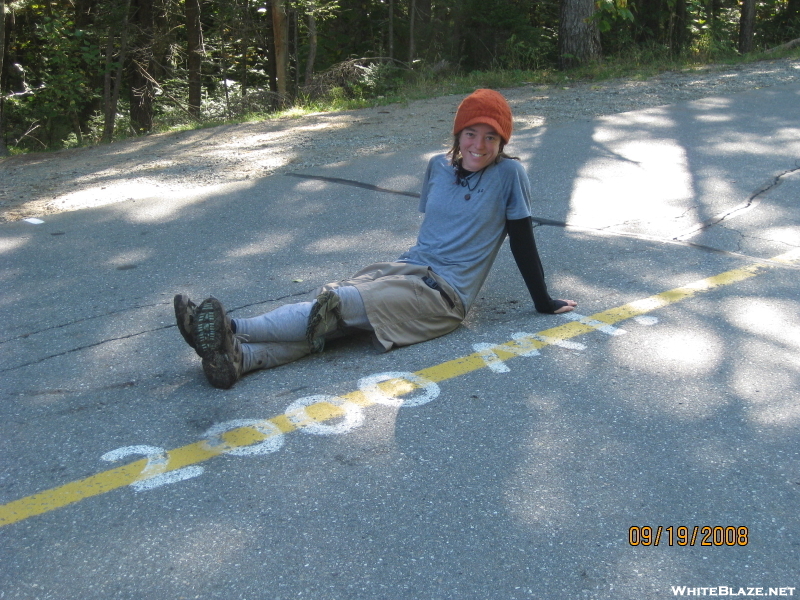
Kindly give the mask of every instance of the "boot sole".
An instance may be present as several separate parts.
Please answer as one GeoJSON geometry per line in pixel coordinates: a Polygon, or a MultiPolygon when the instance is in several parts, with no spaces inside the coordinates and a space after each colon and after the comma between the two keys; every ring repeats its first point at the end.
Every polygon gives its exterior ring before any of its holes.
{"type": "Polygon", "coordinates": [[[337,322],[338,326],[342,325],[338,296],[333,291],[327,291],[319,295],[311,310],[306,332],[306,338],[312,353],[316,353],[321,352],[324,348],[325,338],[318,334],[318,328],[329,315],[333,315],[337,322]]]}
{"type": "Polygon", "coordinates": [[[214,354],[223,348],[225,336],[225,312],[221,303],[214,298],[209,298],[201,303],[195,311],[194,332],[195,350],[204,359],[211,359],[214,354]]]}
{"type": "Polygon", "coordinates": [[[186,294],[176,294],[173,303],[175,316],[178,329],[183,338],[189,346],[196,350],[196,345],[193,334],[194,317],[190,313],[191,309],[196,309],[196,305],[192,302],[186,294]]]}

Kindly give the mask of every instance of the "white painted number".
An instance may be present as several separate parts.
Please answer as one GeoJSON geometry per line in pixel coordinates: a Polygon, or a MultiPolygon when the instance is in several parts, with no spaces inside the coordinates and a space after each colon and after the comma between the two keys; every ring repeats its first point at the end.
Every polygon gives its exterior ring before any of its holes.
{"type": "MultiPolygon", "coordinates": [[[[308,434],[319,435],[333,435],[346,434],[364,423],[363,408],[358,404],[340,397],[325,395],[315,395],[297,399],[286,408],[285,415],[294,426],[308,434]],[[332,414],[325,404],[339,409],[332,414]]],[[[284,433],[269,420],[239,419],[216,424],[204,433],[204,442],[208,450],[235,456],[255,456],[276,452],[284,446],[284,433]],[[265,437],[262,441],[242,446],[232,445],[223,439],[224,434],[237,428],[253,428],[265,437]]],[[[413,407],[427,404],[438,397],[441,390],[436,382],[411,372],[383,372],[359,379],[358,386],[368,403],[396,407],[413,407]]],[[[146,465],[131,486],[138,492],[200,476],[205,470],[200,466],[190,466],[168,471],[169,455],[164,448],[147,445],[135,445],[118,448],[101,456],[102,460],[115,462],[134,454],[147,457],[146,465]]],[[[536,347],[543,343],[580,351],[586,347],[582,344],[557,338],[547,338],[541,335],[519,332],[512,335],[513,343],[498,345],[483,343],[474,344],[473,348],[483,359],[491,370],[497,373],[509,372],[509,368],[497,353],[498,349],[517,356],[533,357],[540,354],[536,347]]],[[[577,315],[577,319],[612,335],[618,335],[623,330],[602,329],[603,324],[577,315]]],[[[645,317],[638,317],[640,323],[651,324],[656,320],[647,321],[645,317]]]]}
{"type": "Polygon", "coordinates": [[[498,345],[489,343],[477,343],[472,345],[473,350],[478,353],[492,372],[499,373],[505,373],[510,371],[509,367],[505,365],[504,361],[498,356],[494,349],[498,345]]]}
{"type": "Polygon", "coordinates": [[[608,335],[615,336],[626,334],[626,331],[622,329],[614,327],[606,323],[586,317],[580,314],[573,312],[559,314],[559,316],[567,320],[580,322],[608,335]]]}
{"type": "Polygon", "coordinates": [[[362,393],[373,403],[397,407],[413,407],[422,405],[432,401],[440,395],[440,387],[434,382],[411,372],[384,372],[359,379],[358,386],[362,393]],[[391,380],[398,380],[399,385],[388,386],[379,386],[379,384],[391,380]],[[419,388],[421,393],[412,396],[410,393],[414,387],[419,388]],[[408,396],[403,398],[397,397],[402,394],[408,396]]]}
{"type": "Polygon", "coordinates": [[[317,435],[335,435],[347,433],[363,424],[364,416],[362,408],[354,403],[335,396],[323,395],[313,395],[296,400],[287,407],[285,414],[294,425],[306,433],[317,435]],[[307,411],[310,406],[324,403],[329,404],[344,410],[344,415],[340,422],[332,425],[325,424],[313,418],[307,411]]]}
{"type": "Polygon", "coordinates": [[[576,342],[524,332],[517,332],[512,334],[514,342],[502,344],[478,343],[472,345],[473,350],[481,357],[492,372],[499,373],[505,373],[510,372],[510,368],[506,365],[504,360],[497,353],[497,349],[517,356],[532,357],[540,355],[536,341],[543,343],[539,345],[551,345],[574,350],[581,351],[585,349],[584,345],[576,342]]]}
{"type": "Polygon", "coordinates": [[[276,425],[268,421],[252,419],[237,419],[216,424],[206,431],[204,435],[206,444],[210,447],[223,453],[238,456],[249,456],[269,454],[282,448],[284,444],[284,435],[276,425]],[[225,432],[242,427],[251,427],[264,435],[266,439],[259,443],[246,446],[236,447],[229,446],[221,437],[225,432]]]}
{"type": "Polygon", "coordinates": [[[168,453],[164,448],[146,445],[136,445],[118,448],[102,455],[101,459],[110,462],[115,462],[131,455],[142,455],[147,457],[147,462],[136,481],[130,484],[136,492],[148,490],[165,485],[181,481],[201,475],[204,471],[203,466],[190,466],[166,472],[169,460],[168,453]]]}

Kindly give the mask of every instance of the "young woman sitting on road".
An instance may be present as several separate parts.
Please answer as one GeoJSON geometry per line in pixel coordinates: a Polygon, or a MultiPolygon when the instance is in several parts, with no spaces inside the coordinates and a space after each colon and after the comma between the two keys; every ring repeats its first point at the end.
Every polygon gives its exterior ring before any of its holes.
{"type": "Polygon", "coordinates": [[[528,175],[521,163],[502,152],[512,133],[511,108],[500,93],[481,88],[460,102],[454,122],[454,143],[450,152],[431,158],[425,175],[419,207],[424,216],[416,244],[394,262],[372,264],[357,273],[350,279],[321,287],[314,301],[288,304],[256,317],[229,319],[221,302],[212,296],[196,306],[184,293],[175,296],[174,305],[179,332],[202,359],[203,371],[212,386],[228,389],[246,372],[279,366],[323,349],[325,341],[359,330],[371,331],[378,346],[384,350],[428,340],[449,333],[460,325],[476,298],[507,234],[512,253],[538,312],[553,314],[571,311],[578,305],[572,300],[553,300],[548,293],[533,233],[528,175]]]}

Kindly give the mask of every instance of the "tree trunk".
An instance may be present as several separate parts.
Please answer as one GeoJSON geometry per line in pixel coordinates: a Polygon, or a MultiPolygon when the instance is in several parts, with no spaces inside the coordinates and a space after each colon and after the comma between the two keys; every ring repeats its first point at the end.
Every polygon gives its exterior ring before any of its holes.
{"type": "Polygon", "coordinates": [[[668,37],[670,50],[673,54],[678,55],[686,48],[689,38],[689,34],[687,8],[687,4],[686,0],[677,0],[671,5],[670,14],[669,34],[668,37]]]}
{"type": "Polygon", "coordinates": [[[136,133],[147,133],[153,128],[153,101],[155,94],[152,74],[153,70],[153,0],[134,0],[136,9],[134,21],[139,32],[138,38],[135,45],[132,49],[129,74],[130,86],[130,111],[131,125],[136,133]]]}
{"type": "Polygon", "coordinates": [[[296,9],[292,9],[291,13],[292,31],[292,49],[293,89],[293,96],[296,96],[299,85],[299,74],[300,70],[299,63],[299,37],[298,12],[296,9]]]}
{"type": "Polygon", "coordinates": [[[101,142],[108,143],[113,140],[113,132],[115,121],[116,106],[112,107],[112,78],[111,74],[112,58],[114,51],[114,36],[110,27],[107,29],[107,41],[105,55],[104,82],[103,97],[104,119],[104,126],[101,138],[101,142]]]}
{"type": "Polygon", "coordinates": [[[414,29],[416,13],[416,0],[409,0],[410,4],[409,9],[409,45],[408,60],[409,68],[413,68],[413,64],[415,51],[415,34],[414,29]]]}
{"type": "Polygon", "coordinates": [[[201,110],[202,90],[201,68],[202,64],[202,33],[200,15],[200,0],[186,0],[185,11],[187,34],[187,41],[188,93],[189,112],[194,118],[199,119],[201,110]]]}
{"type": "Polygon", "coordinates": [[[5,39],[5,0],[0,0],[0,156],[7,156],[9,153],[5,143],[4,110],[4,97],[2,85],[4,69],[5,39]]]}
{"type": "Polygon", "coordinates": [[[225,43],[225,39],[219,39],[219,49],[221,60],[222,81],[225,95],[226,119],[231,119],[230,95],[229,90],[227,72],[228,74],[228,60],[225,43]]]}
{"type": "MultiPolygon", "coordinates": [[[[276,94],[278,90],[277,83],[277,75],[275,55],[275,47],[274,24],[270,13],[270,18],[265,19],[264,36],[264,69],[268,76],[269,85],[270,91],[276,94]]],[[[277,107],[278,103],[273,100],[272,105],[273,108],[277,107]]]]}
{"type": "Polygon", "coordinates": [[[388,51],[390,59],[394,59],[394,0],[389,0],[389,4],[388,9],[389,9],[388,24],[388,51]]]}
{"type": "Polygon", "coordinates": [[[317,49],[317,36],[316,19],[313,10],[310,10],[308,16],[308,33],[309,47],[305,73],[304,85],[309,86],[312,80],[317,49]]]}
{"type": "Polygon", "coordinates": [[[287,95],[288,54],[288,23],[285,12],[285,0],[272,0],[272,9],[273,31],[275,54],[276,83],[278,93],[283,97],[287,95]]]}
{"type": "Polygon", "coordinates": [[[74,133],[76,134],[76,139],[78,146],[83,146],[83,133],[81,127],[80,121],[78,115],[74,110],[70,110],[69,115],[73,128],[74,133]]]}
{"type": "Polygon", "coordinates": [[[755,0],[742,0],[739,28],[739,32],[738,49],[740,54],[746,54],[752,52],[753,48],[754,31],[755,23],[755,14],[756,4],[755,0]]]}
{"type": "Polygon", "coordinates": [[[722,10],[721,0],[706,0],[705,9],[708,26],[712,35],[717,35],[717,24],[718,18],[722,10]]]}
{"type": "Polygon", "coordinates": [[[104,85],[104,127],[101,142],[110,143],[113,139],[118,102],[122,84],[124,64],[126,59],[129,22],[129,15],[131,0],[127,0],[121,26],[119,54],[117,60],[117,67],[112,91],[111,80],[111,66],[114,49],[114,34],[109,26],[108,33],[108,40],[106,52],[106,69],[104,85]]]}
{"type": "Polygon", "coordinates": [[[581,65],[600,58],[601,50],[599,30],[596,23],[592,18],[595,11],[595,5],[594,0],[561,0],[559,30],[559,68],[566,69],[581,65]]]}
{"type": "MultiPolygon", "coordinates": [[[[236,19],[237,25],[234,30],[239,32],[234,34],[234,39],[238,38],[238,47],[239,59],[241,71],[238,76],[240,87],[241,98],[244,99],[247,95],[249,88],[249,59],[248,52],[250,44],[252,41],[252,26],[249,18],[248,1],[245,0],[240,7],[236,2],[236,9],[240,16],[236,19]]],[[[233,42],[234,48],[236,50],[237,43],[233,42]]],[[[227,95],[228,86],[226,82],[226,93],[227,95]]]]}
{"type": "Polygon", "coordinates": [[[416,39],[421,41],[419,45],[415,44],[415,54],[424,58],[428,58],[431,54],[432,47],[435,47],[437,42],[432,39],[432,28],[433,5],[432,0],[415,0],[415,10],[416,20],[415,35],[416,39]]]}

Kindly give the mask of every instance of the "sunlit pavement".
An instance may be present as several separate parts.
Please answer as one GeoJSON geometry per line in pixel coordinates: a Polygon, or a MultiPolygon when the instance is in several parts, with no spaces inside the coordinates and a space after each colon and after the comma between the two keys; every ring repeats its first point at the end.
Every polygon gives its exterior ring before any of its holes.
{"type": "Polygon", "coordinates": [[[324,353],[275,370],[248,375],[230,391],[213,390],[173,324],[172,295],[184,291],[197,300],[213,293],[240,317],[304,298],[319,284],[346,277],[367,263],[396,258],[413,240],[419,222],[415,197],[427,158],[437,148],[418,148],[223,188],[201,197],[154,198],[1,226],[0,431],[0,598],[450,599],[581,598],[659,599],[690,595],[800,595],[800,380],[800,212],[800,87],[769,89],[573,124],[517,132],[510,150],[528,165],[536,197],[537,237],[553,295],[579,300],[578,316],[537,316],[506,248],[464,327],[447,337],[379,355],[364,338],[333,345],[324,353]]]}

